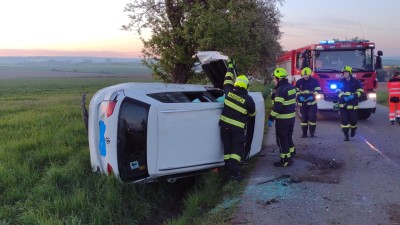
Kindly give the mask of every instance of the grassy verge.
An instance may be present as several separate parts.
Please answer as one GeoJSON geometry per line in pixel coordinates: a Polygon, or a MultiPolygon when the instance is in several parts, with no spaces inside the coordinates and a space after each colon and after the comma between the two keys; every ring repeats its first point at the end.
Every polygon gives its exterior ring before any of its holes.
{"type": "Polygon", "coordinates": [[[382,92],[378,91],[377,94],[377,103],[383,105],[388,106],[388,93],[386,92],[382,92]]]}

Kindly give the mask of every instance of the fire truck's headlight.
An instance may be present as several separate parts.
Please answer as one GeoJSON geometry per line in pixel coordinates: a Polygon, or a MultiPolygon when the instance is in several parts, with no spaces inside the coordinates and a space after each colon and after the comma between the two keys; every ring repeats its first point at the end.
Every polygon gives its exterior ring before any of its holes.
{"type": "Polygon", "coordinates": [[[323,98],[323,95],[321,94],[317,94],[316,96],[316,100],[319,100],[323,98]]]}
{"type": "Polygon", "coordinates": [[[376,99],[376,93],[368,93],[367,95],[368,99],[376,99]]]}

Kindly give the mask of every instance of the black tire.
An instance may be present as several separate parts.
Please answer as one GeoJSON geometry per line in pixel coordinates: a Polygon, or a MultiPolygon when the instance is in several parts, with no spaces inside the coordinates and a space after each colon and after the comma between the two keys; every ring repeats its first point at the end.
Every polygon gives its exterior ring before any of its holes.
{"type": "Polygon", "coordinates": [[[358,119],[360,120],[364,120],[368,119],[371,115],[372,113],[371,109],[358,109],[358,119]]]}

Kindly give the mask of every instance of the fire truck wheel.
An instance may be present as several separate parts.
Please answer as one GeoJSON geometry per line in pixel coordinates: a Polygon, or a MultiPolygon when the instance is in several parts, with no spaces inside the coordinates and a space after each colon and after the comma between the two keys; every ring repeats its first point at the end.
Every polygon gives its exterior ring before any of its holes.
{"type": "Polygon", "coordinates": [[[368,119],[371,115],[371,113],[372,113],[370,109],[358,109],[358,119],[360,120],[364,120],[368,119]]]}

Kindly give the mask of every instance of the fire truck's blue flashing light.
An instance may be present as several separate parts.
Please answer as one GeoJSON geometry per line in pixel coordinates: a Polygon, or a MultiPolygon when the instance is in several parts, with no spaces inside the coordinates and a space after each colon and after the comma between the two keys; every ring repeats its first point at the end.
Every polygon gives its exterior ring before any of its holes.
{"type": "Polygon", "coordinates": [[[333,44],[336,42],[333,40],[322,40],[321,39],[320,44],[333,44]]]}
{"type": "Polygon", "coordinates": [[[330,84],[330,89],[332,90],[336,90],[337,88],[337,84],[330,84]]]}

